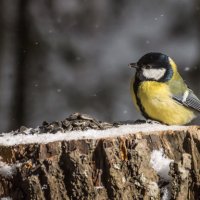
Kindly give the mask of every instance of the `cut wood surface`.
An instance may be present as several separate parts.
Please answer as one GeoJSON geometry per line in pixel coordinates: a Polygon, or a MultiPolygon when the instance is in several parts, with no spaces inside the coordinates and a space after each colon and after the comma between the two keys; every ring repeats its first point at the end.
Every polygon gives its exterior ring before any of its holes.
{"type": "Polygon", "coordinates": [[[122,200],[141,199],[161,199],[165,200],[170,199],[175,199],[182,200],[187,199],[196,200],[200,198],[200,127],[194,126],[172,126],[145,124],[139,125],[124,125],[104,130],[93,130],[64,132],[36,134],[36,133],[30,134],[31,130],[27,130],[27,134],[16,134],[12,133],[0,135],[0,198],[5,197],[15,199],[53,199],[89,199],[93,200],[116,199],[122,200]]]}

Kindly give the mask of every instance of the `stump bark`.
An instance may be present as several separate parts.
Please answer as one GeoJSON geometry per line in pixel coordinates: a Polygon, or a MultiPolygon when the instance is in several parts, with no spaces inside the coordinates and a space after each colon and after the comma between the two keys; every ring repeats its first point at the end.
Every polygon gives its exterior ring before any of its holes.
{"type": "MultiPolygon", "coordinates": [[[[97,200],[118,199],[123,200],[156,199],[175,199],[180,200],[187,199],[196,200],[200,198],[200,128],[196,126],[191,126],[175,130],[171,129],[163,131],[140,131],[119,136],[94,139],[88,139],[66,140],[50,142],[45,144],[41,143],[8,145],[0,144],[0,198],[9,197],[16,200],[23,199],[46,199],[50,200],[61,199],[70,199],[74,200],[78,199],[97,200]]],[[[10,140],[15,139],[14,135],[10,140]]]]}

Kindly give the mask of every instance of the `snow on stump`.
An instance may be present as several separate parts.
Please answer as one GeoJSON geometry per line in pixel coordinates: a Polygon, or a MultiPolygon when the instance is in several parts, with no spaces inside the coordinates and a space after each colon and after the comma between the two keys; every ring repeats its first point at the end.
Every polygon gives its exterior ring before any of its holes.
{"type": "Polygon", "coordinates": [[[66,126],[67,122],[57,122],[56,126],[46,122],[40,127],[36,129],[27,129],[22,127],[19,131],[0,135],[0,197],[10,199],[49,199],[74,199],[98,200],[115,199],[123,200],[140,199],[160,199],[164,200],[171,199],[176,199],[183,200],[188,199],[195,200],[200,198],[200,134],[199,127],[195,126],[169,126],[153,124],[119,125],[115,127],[111,124],[97,121],[92,119],[83,119],[86,121],[96,124],[96,128],[89,125],[90,129],[76,128],[72,124],[72,120],[67,119],[72,127],[68,130],[66,126]]]}

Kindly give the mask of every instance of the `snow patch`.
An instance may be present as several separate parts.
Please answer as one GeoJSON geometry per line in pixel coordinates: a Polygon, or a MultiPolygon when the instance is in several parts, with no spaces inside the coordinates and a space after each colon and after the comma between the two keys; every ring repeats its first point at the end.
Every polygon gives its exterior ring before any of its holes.
{"type": "Polygon", "coordinates": [[[140,124],[138,125],[121,125],[120,127],[116,128],[112,128],[104,130],[97,130],[77,131],[63,132],[58,132],[55,134],[49,133],[31,134],[31,129],[24,134],[19,134],[15,135],[12,133],[4,133],[0,135],[0,145],[3,146],[11,146],[21,144],[25,144],[40,143],[45,144],[51,142],[66,140],[67,141],[71,140],[92,139],[99,139],[103,138],[116,137],[128,135],[141,132],[146,133],[158,131],[177,130],[183,130],[187,128],[184,126],[170,126],[158,124],[140,124]]]}
{"type": "Polygon", "coordinates": [[[151,158],[150,162],[153,168],[157,173],[160,177],[160,181],[158,182],[168,182],[168,184],[163,187],[160,188],[160,189],[162,196],[161,200],[169,200],[171,199],[170,184],[171,177],[169,175],[170,168],[169,166],[172,161],[173,163],[173,160],[168,158],[165,154],[164,155],[163,149],[159,149],[161,150],[154,150],[151,155],[151,158]]]}
{"type": "Polygon", "coordinates": [[[12,198],[8,196],[9,197],[2,197],[0,200],[12,200],[12,198]]]}
{"type": "Polygon", "coordinates": [[[161,150],[154,150],[151,155],[151,159],[150,162],[153,168],[158,174],[160,177],[167,181],[169,181],[171,179],[169,175],[168,174],[170,169],[169,165],[173,160],[170,159],[166,157],[163,151],[163,149],[159,149],[161,150]]]}
{"type": "Polygon", "coordinates": [[[170,191],[171,189],[169,185],[168,186],[161,188],[161,193],[163,194],[161,200],[170,200],[171,198],[171,192],[170,191]]]}
{"type": "Polygon", "coordinates": [[[17,171],[17,168],[21,166],[21,164],[12,164],[10,165],[4,162],[0,161],[0,176],[7,178],[11,178],[17,171]]]}

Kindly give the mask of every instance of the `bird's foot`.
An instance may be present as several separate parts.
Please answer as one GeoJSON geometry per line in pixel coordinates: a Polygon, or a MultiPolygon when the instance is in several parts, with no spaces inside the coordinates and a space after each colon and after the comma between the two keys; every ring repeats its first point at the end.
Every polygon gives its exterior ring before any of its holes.
{"type": "Polygon", "coordinates": [[[118,121],[113,123],[117,125],[121,125],[134,124],[132,125],[141,124],[146,124],[144,123],[151,124],[163,124],[159,122],[159,121],[147,119],[148,120],[139,119],[135,121],[130,120],[124,121],[118,121]]]}
{"type": "Polygon", "coordinates": [[[116,121],[112,124],[116,125],[121,126],[119,125],[124,125],[135,124],[135,122],[131,120],[128,120],[124,121],[116,121]]]}
{"type": "Polygon", "coordinates": [[[161,122],[154,120],[148,119],[147,118],[146,123],[151,124],[161,124],[163,123],[159,123],[161,122]]]}
{"type": "Polygon", "coordinates": [[[146,122],[146,120],[143,120],[139,119],[135,121],[134,120],[133,124],[145,124],[146,122]]]}

